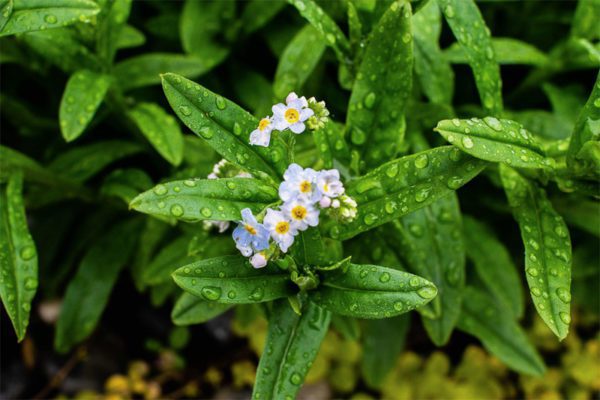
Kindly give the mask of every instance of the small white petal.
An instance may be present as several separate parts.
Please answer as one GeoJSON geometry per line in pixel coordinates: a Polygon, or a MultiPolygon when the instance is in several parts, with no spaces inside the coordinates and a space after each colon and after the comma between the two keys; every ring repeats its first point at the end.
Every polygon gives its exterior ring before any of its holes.
{"type": "Polygon", "coordinates": [[[290,92],[286,98],[286,103],[288,103],[288,104],[292,101],[297,99],[298,97],[296,93],[294,92],[290,92]]]}
{"type": "Polygon", "coordinates": [[[305,108],[300,111],[300,121],[304,121],[314,115],[314,111],[312,109],[308,108],[305,108]]]}
{"type": "Polygon", "coordinates": [[[297,122],[289,126],[289,129],[296,134],[300,134],[301,133],[305,130],[305,126],[304,123],[300,122],[297,122]]]}

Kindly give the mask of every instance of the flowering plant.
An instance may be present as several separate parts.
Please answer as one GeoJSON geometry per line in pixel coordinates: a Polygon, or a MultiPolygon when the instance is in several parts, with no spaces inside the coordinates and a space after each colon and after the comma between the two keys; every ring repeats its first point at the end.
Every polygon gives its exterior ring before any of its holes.
{"type": "MultiPolygon", "coordinates": [[[[379,388],[396,361],[411,323],[432,345],[446,347],[455,331],[471,335],[508,367],[523,374],[544,374],[544,361],[522,328],[529,323],[562,341],[574,327],[585,306],[597,313],[600,155],[599,1],[522,3],[466,0],[310,0],[264,1],[0,0],[2,144],[0,148],[0,296],[29,366],[32,344],[47,343],[46,330],[53,329],[55,351],[63,353],[94,342],[92,335],[106,313],[122,312],[130,327],[139,321],[129,305],[174,305],[140,314],[168,320],[152,324],[162,333],[166,325],[180,344],[192,329],[170,326],[199,324],[221,316],[253,330],[256,315],[269,319],[268,333],[254,385],[254,399],[291,399],[319,366],[318,350],[330,329],[361,344],[360,377],[369,388],[379,388]]],[[[260,349],[260,332],[250,337],[260,349]]],[[[190,394],[183,388],[172,397],[190,394]]]]}

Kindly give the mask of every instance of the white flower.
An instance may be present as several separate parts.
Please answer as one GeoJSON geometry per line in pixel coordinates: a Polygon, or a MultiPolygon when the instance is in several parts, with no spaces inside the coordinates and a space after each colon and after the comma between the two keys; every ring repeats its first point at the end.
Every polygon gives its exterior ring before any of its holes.
{"type": "Polygon", "coordinates": [[[246,208],[241,211],[242,219],[234,230],[233,233],[233,237],[236,244],[236,248],[245,256],[247,257],[251,255],[255,252],[267,249],[269,246],[269,233],[263,224],[259,224],[249,208],[246,208]]]}
{"type": "Polygon", "coordinates": [[[310,202],[315,202],[319,201],[321,196],[316,186],[317,180],[317,172],[309,168],[304,169],[295,163],[290,165],[284,174],[284,181],[280,184],[279,191],[280,198],[285,202],[290,200],[293,198],[298,198],[310,202]]]}
{"type": "Polygon", "coordinates": [[[267,264],[267,259],[263,252],[260,252],[253,255],[250,260],[251,265],[256,269],[262,268],[266,266],[267,264]]]}
{"type": "Polygon", "coordinates": [[[340,207],[340,201],[336,199],[332,201],[331,207],[336,209],[340,207]]]}
{"type": "Polygon", "coordinates": [[[299,97],[293,92],[286,97],[286,104],[280,103],[273,106],[272,110],[274,114],[273,119],[273,124],[275,129],[282,131],[288,128],[293,132],[297,134],[302,133],[305,129],[304,121],[314,115],[314,111],[308,107],[308,103],[305,97],[299,97]]]}
{"type": "Polygon", "coordinates": [[[215,227],[218,229],[218,233],[222,233],[229,229],[230,225],[230,222],[228,221],[205,220],[204,220],[203,222],[203,226],[205,230],[209,230],[215,227]]]}
{"type": "Polygon", "coordinates": [[[259,146],[268,147],[270,142],[270,138],[273,127],[272,119],[270,117],[266,117],[261,119],[259,123],[258,128],[251,132],[249,140],[251,145],[255,145],[259,146]]]}
{"type": "Polygon", "coordinates": [[[332,198],[336,198],[344,193],[344,186],[340,180],[339,171],[335,169],[319,171],[317,177],[317,187],[320,193],[324,196],[332,198]]]}
{"type": "Polygon", "coordinates": [[[313,204],[309,203],[298,198],[294,198],[283,204],[282,209],[284,216],[289,219],[291,228],[300,231],[306,230],[309,226],[313,227],[318,225],[319,219],[319,210],[315,208],[313,204]]]}
{"type": "Polygon", "coordinates": [[[292,228],[290,221],[282,212],[271,209],[268,208],[264,219],[264,225],[269,231],[272,238],[279,246],[281,250],[285,253],[294,241],[294,236],[298,233],[297,229],[292,228]]]}
{"type": "Polygon", "coordinates": [[[330,197],[324,196],[320,199],[319,204],[321,208],[327,208],[331,206],[332,201],[330,197]]]}

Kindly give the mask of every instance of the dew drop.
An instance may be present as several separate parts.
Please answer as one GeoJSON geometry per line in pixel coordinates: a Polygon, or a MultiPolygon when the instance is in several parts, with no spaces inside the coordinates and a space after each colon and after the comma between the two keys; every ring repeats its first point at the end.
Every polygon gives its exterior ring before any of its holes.
{"type": "Polygon", "coordinates": [[[558,295],[559,299],[565,303],[569,303],[571,300],[571,296],[568,290],[564,288],[558,288],[557,290],[556,288],[557,297],[558,295]]]}
{"type": "Polygon", "coordinates": [[[168,190],[167,187],[161,184],[158,185],[153,188],[153,192],[157,195],[161,196],[166,194],[168,190]]]}
{"type": "Polygon", "coordinates": [[[497,118],[493,117],[485,117],[484,120],[484,122],[494,130],[499,132],[500,131],[502,130],[502,126],[500,122],[497,118]]]}
{"type": "Polygon", "coordinates": [[[184,210],[182,206],[178,204],[173,204],[170,209],[170,213],[175,217],[180,217],[184,214],[184,210]]]}
{"type": "Polygon", "coordinates": [[[417,156],[414,162],[415,166],[420,169],[426,168],[428,166],[429,160],[427,154],[422,154],[418,156],[417,156]]]}
{"type": "Polygon", "coordinates": [[[373,107],[376,100],[376,94],[373,92],[371,92],[366,95],[364,100],[364,104],[366,108],[370,109],[373,107]]]}
{"type": "Polygon", "coordinates": [[[221,288],[212,286],[206,286],[201,289],[201,293],[203,297],[204,297],[208,300],[212,300],[213,301],[218,300],[221,296],[221,288]]]}
{"type": "Polygon", "coordinates": [[[393,178],[397,176],[399,168],[397,163],[393,163],[387,168],[385,172],[388,177],[393,178]]]}
{"type": "Polygon", "coordinates": [[[19,254],[22,259],[27,261],[28,260],[32,259],[36,254],[35,248],[33,246],[27,245],[21,249],[19,254]]]}
{"type": "Polygon", "coordinates": [[[242,129],[239,123],[235,122],[233,126],[233,133],[238,136],[242,133],[242,129]]]}
{"type": "Polygon", "coordinates": [[[451,5],[447,5],[444,9],[444,14],[445,14],[447,18],[453,18],[455,14],[454,15],[454,10],[452,6],[451,5]]]}
{"type": "Polygon", "coordinates": [[[299,374],[295,373],[293,374],[292,374],[290,378],[290,382],[295,385],[300,385],[302,382],[302,378],[299,374]]]}
{"type": "Polygon", "coordinates": [[[365,215],[364,219],[363,219],[365,224],[370,225],[372,225],[377,221],[378,217],[378,216],[372,213],[368,213],[370,214],[365,215]]]}
{"type": "Polygon", "coordinates": [[[249,297],[249,299],[255,301],[259,301],[263,299],[264,295],[264,289],[261,287],[256,287],[252,292],[249,297]]]}
{"type": "Polygon", "coordinates": [[[25,289],[30,290],[34,290],[37,288],[38,284],[38,280],[34,278],[27,278],[24,283],[24,285],[25,289]]]}
{"type": "Polygon", "coordinates": [[[465,136],[462,138],[462,142],[463,146],[467,149],[469,149],[473,148],[474,144],[471,138],[467,136],[465,136]]]}
{"type": "Polygon", "coordinates": [[[533,277],[537,277],[539,275],[539,271],[536,268],[532,267],[527,269],[527,273],[533,277]]]}
{"type": "Polygon", "coordinates": [[[411,277],[409,281],[409,285],[412,287],[418,287],[420,283],[420,280],[416,277],[411,277]]]}
{"type": "Polygon", "coordinates": [[[533,296],[539,297],[541,294],[541,290],[539,288],[535,287],[533,287],[532,289],[531,287],[531,292],[533,296]]]}
{"type": "Polygon", "coordinates": [[[212,216],[212,210],[210,208],[204,207],[200,209],[200,211],[203,216],[207,218],[212,216]]]}
{"type": "Polygon", "coordinates": [[[430,299],[436,296],[437,292],[437,290],[433,287],[429,286],[425,286],[418,290],[417,289],[417,294],[421,297],[425,299],[430,299]]]}
{"type": "Polygon", "coordinates": [[[56,16],[51,14],[47,14],[46,16],[45,14],[44,20],[46,23],[53,24],[57,23],[57,18],[56,16]]]}
{"type": "Polygon", "coordinates": [[[229,299],[234,299],[236,296],[236,292],[232,290],[230,291],[229,291],[227,295],[229,299]]]}
{"type": "Polygon", "coordinates": [[[215,101],[216,105],[216,106],[219,110],[223,110],[227,107],[225,99],[221,97],[217,97],[215,101]]]}
{"type": "Polygon", "coordinates": [[[191,109],[187,106],[180,106],[179,109],[182,115],[186,116],[190,116],[192,112],[191,113],[191,109]]]}
{"type": "Polygon", "coordinates": [[[394,309],[397,311],[402,311],[404,307],[402,302],[398,301],[393,304],[394,309]]]}
{"type": "Polygon", "coordinates": [[[569,314],[565,312],[560,312],[559,315],[560,318],[563,323],[568,324],[571,322],[571,318],[569,314]]]}
{"type": "Polygon", "coordinates": [[[386,272],[385,272],[380,275],[379,280],[380,282],[385,283],[389,281],[390,279],[390,274],[386,272]]]}
{"type": "Polygon", "coordinates": [[[211,139],[214,135],[214,129],[208,126],[204,126],[206,127],[202,127],[199,131],[199,133],[203,138],[207,139],[211,139]]]}
{"type": "Polygon", "coordinates": [[[186,180],[183,182],[185,186],[191,187],[195,187],[196,186],[196,182],[193,180],[186,180]]]}

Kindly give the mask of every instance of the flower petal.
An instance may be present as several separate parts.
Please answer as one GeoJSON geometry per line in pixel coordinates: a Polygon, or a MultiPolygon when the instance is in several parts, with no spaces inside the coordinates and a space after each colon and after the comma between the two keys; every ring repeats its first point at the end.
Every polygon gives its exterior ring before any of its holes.
{"type": "Polygon", "coordinates": [[[300,122],[297,122],[289,126],[289,129],[296,134],[300,134],[301,133],[305,130],[305,126],[304,123],[300,122]]]}

